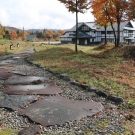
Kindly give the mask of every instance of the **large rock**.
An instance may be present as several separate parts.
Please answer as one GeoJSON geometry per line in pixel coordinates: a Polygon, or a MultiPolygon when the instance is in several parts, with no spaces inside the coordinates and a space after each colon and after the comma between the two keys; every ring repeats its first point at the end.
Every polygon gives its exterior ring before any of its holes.
{"type": "Polygon", "coordinates": [[[124,101],[125,100],[121,97],[117,97],[112,95],[108,95],[107,99],[112,101],[116,103],[123,103],[124,101]]]}
{"type": "Polygon", "coordinates": [[[19,135],[40,135],[42,130],[41,130],[39,125],[34,125],[36,126],[27,127],[22,130],[17,134],[19,135]]]}
{"type": "Polygon", "coordinates": [[[82,117],[91,116],[103,110],[104,108],[102,104],[101,103],[85,101],[81,100],[71,100],[63,97],[57,96],[53,96],[51,97],[47,97],[32,104],[32,105],[25,109],[21,110],[19,114],[21,115],[25,115],[31,119],[31,120],[36,122],[39,123],[44,126],[57,125],[61,125],[69,121],[80,120],[82,117]]]}

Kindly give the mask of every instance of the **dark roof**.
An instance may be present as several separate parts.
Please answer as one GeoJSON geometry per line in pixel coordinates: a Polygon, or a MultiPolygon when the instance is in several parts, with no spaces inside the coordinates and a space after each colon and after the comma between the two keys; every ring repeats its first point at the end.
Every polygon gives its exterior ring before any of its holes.
{"type": "MultiPolygon", "coordinates": [[[[71,28],[72,29],[66,30],[69,31],[76,31],[76,25],[71,28]]],[[[82,22],[80,23],[78,23],[78,28],[85,23],[82,22]]]]}
{"type": "MultiPolygon", "coordinates": [[[[96,25],[96,23],[94,22],[81,22],[79,23],[78,24],[78,28],[82,26],[84,24],[88,26],[90,28],[97,31],[104,31],[104,27],[96,25]]],[[[132,26],[131,29],[132,30],[134,30],[135,28],[135,22],[131,21],[123,21],[125,22],[121,22],[120,27],[120,31],[125,30],[123,29],[127,29],[126,25],[130,22],[132,26]]],[[[71,28],[72,29],[66,30],[69,31],[76,31],[76,25],[71,28]]],[[[107,29],[107,31],[112,31],[112,27],[110,26],[108,26],[107,29]]],[[[117,25],[116,22],[113,26],[116,31],[117,29],[117,25]]],[[[130,27],[127,28],[130,29],[130,27]]]]}
{"type": "MultiPolygon", "coordinates": [[[[123,31],[125,26],[129,21],[123,21],[125,22],[121,22],[120,27],[120,31],[123,31]]],[[[108,26],[107,29],[107,31],[112,31],[112,27],[110,26],[108,26]]],[[[117,30],[117,23],[116,23],[114,24],[113,25],[114,29],[117,30]]],[[[99,27],[101,28],[97,31],[104,31],[104,27],[99,27]]]]}
{"type": "Polygon", "coordinates": [[[82,31],[78,31],[78,38],[90,38],[91,36],[86,33],[82,31]]]}

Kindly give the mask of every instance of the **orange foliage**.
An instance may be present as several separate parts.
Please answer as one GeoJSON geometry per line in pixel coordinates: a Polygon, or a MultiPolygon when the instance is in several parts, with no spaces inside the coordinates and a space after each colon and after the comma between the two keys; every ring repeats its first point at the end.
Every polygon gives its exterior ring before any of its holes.
{"type": "Polygon", "coordinates": [[[18,35],[17,34],[15,31],[11,31],[9,32],[10,36],[10,39],[16,39],[18,35]]]}

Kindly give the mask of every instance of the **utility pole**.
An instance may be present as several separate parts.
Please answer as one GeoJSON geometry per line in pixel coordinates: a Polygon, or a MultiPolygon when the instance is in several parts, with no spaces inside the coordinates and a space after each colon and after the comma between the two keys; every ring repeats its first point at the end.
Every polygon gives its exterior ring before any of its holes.
{"type": "Polygon", "coordinates": [[[22,40],[26,39],[24,37],[24,25],[23,27],[23,31],[22,40]]]}
{"type": "Polygon", "coordinates": [[[78,51],[77,47],[77,43],[78,33],[78,8],[77,10],[78,1],[76,0],[76,38],[75,49],[76,53],[78,51]]]}

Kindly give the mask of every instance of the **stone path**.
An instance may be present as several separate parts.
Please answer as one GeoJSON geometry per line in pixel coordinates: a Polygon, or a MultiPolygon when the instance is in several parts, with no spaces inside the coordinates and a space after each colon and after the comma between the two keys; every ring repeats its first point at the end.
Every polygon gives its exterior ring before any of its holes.
{"type": "Polygon", "coordinates": [[[29,51],[16,56],[9,56],[1,58],[0,67],[0,85],[2,88],[2,92],[0,92],[0,106],[2,109],[0,113],[0,120],[1,127],[8,127],[20,130],[19,135],[23,135],[47,134],[76,134],[81,135],[89,133],[90,134],[99,135],[97,134],[110,135],[116,133],[122,134],[124,131],[123,127],[124,123],[125,113],[121,113],[117,106],[112,102],[108,101],[103,97],[99,97],[96,93],[82,90],[80,87],[73,85],[69,81],[65,81],[55,76],[43,68],[32,65],[27,63],[24,58],[30,55],[29,51]]]}

